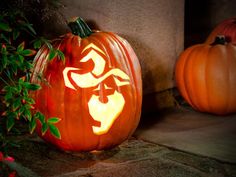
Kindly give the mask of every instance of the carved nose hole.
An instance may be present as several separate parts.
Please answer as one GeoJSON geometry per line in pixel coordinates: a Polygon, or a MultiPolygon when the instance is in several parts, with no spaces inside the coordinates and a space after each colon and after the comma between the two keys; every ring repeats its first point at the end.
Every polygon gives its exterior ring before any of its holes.
{"type": "Polygon", "coordinates": [[[116,90],[112,89],[106,89],[104,90],[103,90],[102,94],[99,95],[99,100],[100,102],[105,104],[106,103],[109,101],[108,98],[108,96],[114,94],[114,91],[116,90]]]}
{"type": "Polygon", "coordinates": [[[106,104],[109,100],[108,101],[108,96],[114,94],[115,89],[110,87],[105,84],[101,84],[98,86],[99,87],[95,89],[94,92],[95,95],[99,96],[99,101],[102,103],[106,104]]]}
{"type": "Polygon", "coordinates": [[[107,95],[103,96],[105,95],[101,96],[100,95],[99,100],[100,102],[106,104],[108,102],[108,98],[107,95]]]}

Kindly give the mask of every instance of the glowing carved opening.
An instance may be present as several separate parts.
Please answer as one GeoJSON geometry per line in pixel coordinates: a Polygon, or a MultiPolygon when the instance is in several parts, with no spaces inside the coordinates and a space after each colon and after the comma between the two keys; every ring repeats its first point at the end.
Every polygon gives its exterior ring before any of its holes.
{"type": "Polygon", "coordinates": [[[93,50],[91,50],[85,57],[80,60],[80,62],[86,62],[90,60],[91,59],[92,59],[95,65],[92,71],[92,73],[96,75],[97,76],[103,73],[105,66],[105,61],[98,53],[93,50]]]}
{"type": "Polygon", "coordinates": [[[91,116],[92,116],[94,120],[101,122],[101,123],[100,127],[94,126],[92,126],[93,130],[94,133],[98,135],[104,134],[107,133],[110,128],[116,119],[120,114],[123,109],[125,102],[125,101],[122,95],[116,91],[115,91],[113,95],[106,96],[108,97],[108,102],[106,103],[105,104],[99,101],[99,96],[93,95],[89,101],[88,104],[89,108],[89,112],[91,116]]]}
{"type": "MultiPolygon", "coordinates": [[[[130,80],[129,76],[121,70],[117,68],[110,70],[98,78],[94,78],[93,74],[97,76],[103,73],[105,68],[106,62],[101,55],[96,52],[98,51],[105,55],[105,53],[100,49],[92,43],[84,48],[83,52],[87,50],[91,50],[87,55],[80,60],[80,62],[88,62],[91,58],[94,63],[94,67],[92,71],[84,74],[79,74],[72,71],[77,71],[81,68],[67,67],[63,70],[64,83],[66,87],[76,90],[76,89],[70,81],[69,77],[74,81],[77,86],[81,88],[87,88],[98,86],[98,88],[94,89],[97,90],[101,89],[98,85],[102,82],[107,78],[111,76],[113,77],[117,86],[122,86],[130,84],[129,80],[130,80]]],[[[100,135],[107,133],[124,108],[125,102],[123,95],[116,90],[113,95],[107,95],[108,101],[105,103],[100,102],[99,96],[93,95],[92,96],[88,103],[89,113],[93,119],[101,123],[100,127],[96,126],[92,126],[94,134],[100,135]]],[[[105,89],[112,89],[110,88],[105,85],[105,89]]]]}

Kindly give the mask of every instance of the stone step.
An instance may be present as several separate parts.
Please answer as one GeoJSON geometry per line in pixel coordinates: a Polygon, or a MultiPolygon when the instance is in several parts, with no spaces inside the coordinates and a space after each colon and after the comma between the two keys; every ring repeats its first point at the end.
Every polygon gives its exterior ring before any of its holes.
{"type": "Polygon", "coordinates": [[[209,157],[214,158],[221,161],[232,163],[236,163],[236,114],[225,116],[218,116],[206,113],[202,113],[195,111],[189,107],[179,107],[177,108],[172,108],[166,109],[161,112],[154,113],[142,116],[140,125],[135,133],[135,137],[151,142],[180,150],[209,157]]]}

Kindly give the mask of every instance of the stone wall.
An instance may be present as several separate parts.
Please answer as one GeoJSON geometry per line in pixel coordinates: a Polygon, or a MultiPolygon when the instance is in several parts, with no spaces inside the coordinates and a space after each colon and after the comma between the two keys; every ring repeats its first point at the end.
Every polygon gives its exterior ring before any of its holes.
{"type": "Polygon", "coordinates": [[[74,16],[81,16],[94,27],[104,31],[112,31],[127,39],[130,42],[139,58],[142,68],[144,88],[144,94],[162,91],[167,89],[173,87],[173,68],[177,56],[183,48],[183,40],[184,10],[184,0],[137,0],[133,1],[121,0],[101,0],[103,1],[91,0],[82,1],[74,0],[64,0],[62,1],[65,6],[63,13],[67,19],[68,19],[74,16]]]}

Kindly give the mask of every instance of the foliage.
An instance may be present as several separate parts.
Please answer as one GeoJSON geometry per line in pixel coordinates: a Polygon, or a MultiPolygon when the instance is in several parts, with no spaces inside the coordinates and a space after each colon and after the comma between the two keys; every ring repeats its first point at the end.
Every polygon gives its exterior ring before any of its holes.
{"type": "Polygon", "coordinates": [[[42,45],[46,45],[50,50],[49,56],[55,57],[57,55],[63,56],[62,52],[53,48],[49,40],[42,37],[38,37],[34,29],[22,12],[17,11],[11,12],[8,11],[0,13],[0,102],[1,100],[0,107],[1,114],[0,121],[0,151],[6,153],[7,147],[9,143],[6,136],[11,131],[15,132],[20,131],[15,128],[17,124],[26,123],[28,124],[29,132],[33,133],[36,127],[36,121],[40,121],[42,125],[42,132],[44,135],[49,129],[50,133],[60,139],[60,133],[55,124],[61,120],[55,117],[51,118],[46,121],[44,115],[36,110],[34,110],[34,106],[35,101],[30,96],[30,92],[40,89],[40,86],[35,84],[30,83],[30,77],[33,59],[37,51],[42,45]]]}

